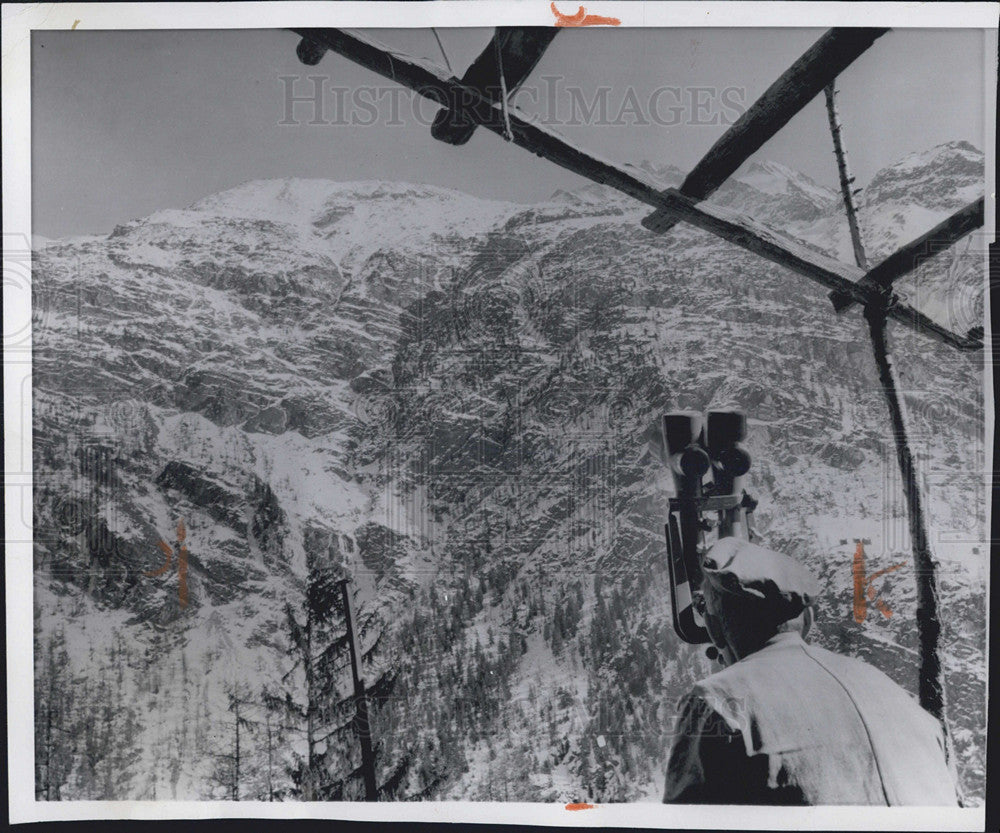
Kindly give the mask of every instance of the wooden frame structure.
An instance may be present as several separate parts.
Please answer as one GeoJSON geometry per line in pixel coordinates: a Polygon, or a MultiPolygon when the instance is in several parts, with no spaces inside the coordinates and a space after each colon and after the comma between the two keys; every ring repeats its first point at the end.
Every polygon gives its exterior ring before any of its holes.
{"type": "MultiPolygon", "coordinates": [[[[757,150],[888,30],[861,28],[832,28],[783,73],[711,148],[679,187],[663,190],[636,168],[627,169],[574,146],[560,135],[510,106],[507,99],[467,82],[482,73],[469,73],[461,81],[428,62],[402,54],[368,37],[338,29],[292,29],[303,38],[298,53],[316,64],[325,51],[332,51],[443,106],[441,115],[461,124],[485,128],[530,151],[599,184],[610,186],[654,208],[643,221],[644,227],[661,234],[682,220],[827,287],[837,313],[860,303],[868,321],[875,359],[894,431],[897,454],[908,507],[917,585],[917,621],[920,645],[919,693],[921,705],[941,721],[947,737],[944,685],[938,651],[940,627],[934,562],[921,506],[919,484],[907,439],[907,420],[885,339],[888,318],[960,350],[983,349],[982,329],[975,327],[963,336],[944,327],[902,301],[892,291],[893,282],[915,268],[918,256],[936,255],[984,223],[984,199],[977,199],[869,270],[840,262],[738,213],[703,202],[757,150]]],[[[526,71],[516,73],[518,85],[537,62],[551,38],[526,36],[513,41],[530,44],[521,54],[500,54],[512,41],[508,30],[498,31],[474,66],[486,65],[492,51],[500,73],[506,60],[526,71]]]]}
{"type": "MultiPolygon", "coordinates": [[[[795,242],[742,215],[717,206],[699,204],[698,199],[672,188],[661,191],[653,180],[637,169],[628,170],[572,145],[560,135],[512,107],[504,107],[479,90],[466,85],[429,62],[397,52],[375,40],[340,29],[293,29],[318,48],[333,51],[451,110],[459,110],[469,120],[505,138],[508,119],[511,142],[595,182],[605,184],[655,208],[709,232],[817,282],[854,303],[867,304],[875,294],[863,280],[865,273],[858,267],[829,258],[804,245],[795,242]]],[[[889,311],[889,317],[961,350],[981,349],[982,338],[951,332],[911,306],[897,301],[889,311]]],[[[712,148],[721,146],[729,135],[745,130],[744,119],[754,118],[758,132],[774,134],[795,114],[781,110],[770,117],[751,115],[760,112],[755,103],[712,148]]],[[[731,145],[723,155],[727,166],[734,170],[761,145],[739,154],[737,149],[731,145]]],[[[904,251],[923,247],[923,236],[905,247],[904,251]]],[[[794,70],[801,75],[808,68],[797,63],[782,78],[794,70]]],[[[818,92],[830,80],[824,73],[818,92]]],[[[817,59],[825,58],[826,52],[820,52],[817,59]]]]}

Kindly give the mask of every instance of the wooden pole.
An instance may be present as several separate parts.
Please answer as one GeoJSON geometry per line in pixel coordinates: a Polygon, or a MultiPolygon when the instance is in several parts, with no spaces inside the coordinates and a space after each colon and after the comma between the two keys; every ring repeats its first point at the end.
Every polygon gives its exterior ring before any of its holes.
{"type": "Polygon", "coordinates": [[[866,254],[860,232],[852,187],[855,178],[850,175],[841,135],[841,127],[835,101],[836,91],[833,81],[824,88],[829,123],[834,145],[834,151],[837,160],[841,191],[846,211],[855,259],[858,266],[867,272],[869,268],[866,254]]]}
{"type": "MultiPolygon", "coordinates": [[[[336,52],[447,107],[455,105],[474,122],[567,169],[618,190],[657,209],[643,224],[661,231],[673,224],[670,218],[685,221],[833,289],[849,305],[856,302],[864,304],[880,379],[890,413],[908,510],[918,590],[917,619],[921,661],[919,684],[920,704],[941,721],[946,739],[950,744],[945,720],[945,693],[937,647],[940,633],[934,560],[930,551],[915,468],[906,435],[906,417],[898,392],[898,384],[886,345],[886,321],[889,316],[959,349],[982,349],[982,339],[970,335],[963,337],[949,331],[889,295],[888,291],[862,281],[854,268],[819,255],[742,216],[716,206],[700,205],[692,193],[712,190],[732,172],[726,169],[743,161],[753,140],[745,136],[737,142],[731,130],[723,138],[733,146],[719,152],[716,161],[700,163],[712,173],[697,184],[691,175],[680,189],[659,190],[635,170],[627,171],[574,146],[512,110],[500,110],[480,92],[444,75],[434,66],[393,51],[378,42],[336,29],[293,29],[319,47],[336,52]]],[[[775,84],[765,95],[773,94],[774,103],[803,100],[784,120],[758,117],[771,136],[808,101],[802,88],[778,90],[775,84]]],[[[841,140],[829,88],[828,106],[836,149],[841,140]]],[[[871,40],[846,61],[845,67],[886,30],[869,30],[871,40]]],[[[349,623],[356,688],[360,682],[356,660],[357,649],[349,623]]],[[[843,162],[840,183],[849,190],[850,177],[843,162]]],[[[973,228],[983,223],[973,210],[966,219],[973,228]]],[[[819,76],[825,89],[840,71],[819,76]]],[[[345,606],[351,623],[350,600],[344,582],[345,606]]],[[[855,247],[856,259],[866,262],[862,247],[855,247]]],[[[852,230],[852,242],[861,238],[852,230]]],[[[809,61],[811,72],[819,64],[809,61]]]]}
{"type": "MultiPolygon", "coordinates": [[[[857,217],[852,186],[853,180],[848,167],[835,100],[836,90],[833,81],[824,89],[830,128],[838,167],[841,190],[847,216],[856,264],[867,272],[866,281],[872,286],[873,296],[864,309],[880,381],[889,411],[896,454],[907,508],[917,590],[917,621],[920,663],[918,674],[918,692],[921,706],[939,720],[944,735],[946,756],[950,756],[950,739],[945,713],[946,698],[944,676],[939,654],[940,626],[935,562],[931,551],[922,501],[919,477],[909,444],[908,421],[904,404],[899,395],[898,378],[889,354],[887,340],[887,312],[894,301],[890,290],[891,280],[880,285],[870,280],[874,270],[870,271],[857,217]]],[[[863,545],[859,541],[855,559],[855,597],[864,600],[864,594],[858,595],[857,583],[863,575],[863,545]]],[[[864,608],[855,611],[855,621],[864,621],[864,608]]]]}
{"type": "Polygon", "coordinates": [[[353,608],[353,600],[349,585],[351,579],[344,579],[339,582],[342,592],[348,641],[349,645],[356,706],[355,723],[360,741],[362,756],[362,768],[365,787],[365,801],[377,801],[377,790],[374,755],[371,739],[365,684],[360,672],[361,655],[353,608]]]}
{"type": "Polygon", "coordinates": [[[896,452],[907,508],[917,590],[917,607],[916,611],[920,664],[918,679],[919,704],[940,721],[947,741],[948,735],[945,713],[946,699],[943,672],[939,656],[940,625],[935,561],[930,548],[922,502],[918,473],[909,447],[907,417],[904,405],[898,393],[898,377],[888,353],[886,334],[886,308],[889,295],[864,307],[880,381],[888,406],[896,452]]]}

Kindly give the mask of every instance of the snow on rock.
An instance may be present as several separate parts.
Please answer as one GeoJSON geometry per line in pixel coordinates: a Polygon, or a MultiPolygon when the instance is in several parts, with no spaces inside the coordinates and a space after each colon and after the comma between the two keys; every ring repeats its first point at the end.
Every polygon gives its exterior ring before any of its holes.
{"type": "MultiPolygon", "coordinates": [[[[684,224],[659,237],[637,225],[645,209],[601,186],[586,186],[531,206],[492,202],[421,184],[287,179],[249,182],[196,203],[122,224],[106,237],[44,242],[35,253],[34,410],[37,648],[39,658],[64,656],[82,695],[67,715],[94,723],[83,702],[114,704],[102,758],[91,768],[82,750],[48,747],[61,798],[221,798],[220,750],[232,748],[232,686],[253,689],[241,798],[261,796],[269,760],[282,797],[296,797],[290,770],[303,739],[290,737],[268,758],[260,688],[278,684],[290,668],[284,605],[302,603],[306,567],[320,559],[355,577],[360,605],[383,616],[382,662],[396,672],[394,694],[375,708],[381,780],[402,760],[410,763],[400,788],[407,797],[485,800],[657,800],[679,695],[711,668],[702,654],[678,643],[670,628],[662,533],[668,483],[655,439],[663,411],[740,404],[750,415],[751,489],[760,500],[755,522],[764,540],[810,564],[826,588],[816,632],[821,643],[874,661],[912,691],[916,684],[913,576],[907,567],[879,581],[892,618],[873,612],[861,627],[851,618],[854,539],[863,539],[872,570],[909,560],[905,515],[884,408],[859,315],[834,316],[820,288],[684,224]],[[177,564],[156,576],[181,519],[187,531],[189,604],[181,606],[177,564]]],[[[977,360],[897,329],[895,336],[917,451],[928,476],[928,517],[939,561],[952,723],[967,795],[982,796],[985,687],[985,515],[982,377],[977,360]]],[[[982,154],[963,142],[912,155],[877,174],[861,195],[862,227],[874,261],[982,193],[982,154]]],[[[838,194],[781,164],[754,161],[711,197],[844,259],[851,255],[838,194]]],[[[926,274],[920,297],[943,315],[974,322],[983,263],[968,255],[926,274]],[[960,308],[948,299],[955,284],[965,288],[960,308]]],[[[672,187],[684,177],[675,167],[642,163],[642,173],[672,187]]],[[[334,755],[330,770],[351,768],[334,755]]]]}

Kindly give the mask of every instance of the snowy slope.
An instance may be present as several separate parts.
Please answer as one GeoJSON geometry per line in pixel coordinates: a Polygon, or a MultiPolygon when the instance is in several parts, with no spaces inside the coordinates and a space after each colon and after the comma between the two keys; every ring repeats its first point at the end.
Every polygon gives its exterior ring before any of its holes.
{"type": "MultiPolygon", "coordinates": [[[[884,411],[859,315],[835,316],[821,289],[683,224],[661,238],[637,225],[645,209],[594,185],[525,208],[403,182],[251,181],[179,211],[165,211],[119,226],[109,237],[47,242],[35,254],[36,641],[40,658],[57,655],[59,634],[82,694],[56,714],[113,729],[91,766],[85,748],[65,748],[63,797],[225,797],[212,775],[232,733],[226,686],[278,684],[288,665],[283,605],[301,599],[307,564],[325,560],[355,576],[361,605],[384,615],[383,661],[399,673],[392,698],[375,710],[382,778],[390,761],[410,761],[403,792],[410,797],[529,800],[656,800],[678,695],[711,667],[670,632],[661,526],[670,482],[659,456],[656,426],[664,410],[741,405],[750,415],[751,488],[760,500],[756,523],[767,541],[809,562],[826,586],[818,640],[870,659],[912,690],[915,682],[912,574],[898,570],[879,585],[893,617],[850,618],[853,539],[865,537],[872,571],[908,559],[905,519],[884,411]],[[165,559],[157,541],[175,545],[177,519],[184,519],[190,555],[188,606],[180,607],[177,569],[149,576],[165,559]],[[115,716],[91,714],[82,693],[100,687],[115,716]]],[[[984,789],[986,498],[974,474],[984,466],[982,380],[976,356],[953,354],[915,334],[895,335],[919,457],[927,473],[932,533],[940,560],[951,708],[963,779],[973,798],[984,789]]],[[[875,261],[982,192],[982,154],[953,142],[907,158],[876,175],[863,192],[862,224],[875,261]]],[[[837,195],[778,163],[752,163],[712,197],[845,259],[850,252],[837,195]]],[[[927,273],[923,297],[966,327],[974,325],[981,264],[971,257],[927,273]],[[941,301],[950,281],[962,287],[962,305],[941,301]]],[[[241,797],[260,795],[265,756],[262,723],[243,738],[247,765],[241,797]]],[[[283,769],[297,742],[288,738],[272,768],[291,798],[296,788],[283,769]]],[[[646,164],[668,186],[682,180],[676,167],[646,164]]]]}

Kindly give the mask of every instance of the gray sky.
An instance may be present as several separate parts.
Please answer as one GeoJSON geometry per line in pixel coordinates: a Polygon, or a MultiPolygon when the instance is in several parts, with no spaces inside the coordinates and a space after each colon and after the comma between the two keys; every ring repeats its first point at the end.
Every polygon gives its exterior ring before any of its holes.
{"type": "MultiPolygon", "coordinates": [[[[412,95],[338,56],[328,54],[317,67],[303,67],[295,57],[296,34],[281,30],[38,32],[33,35],[32,116],[34,233],[52,237],[109,231],[114,225],[165,208],[177,208],[250,179],[300,177],[341,180],[378,179],[424,182],[486,196],[529,203],[585,181],[482,130],[459,149],[433,140],[426,125],[436,108],[426,102],[414,117],[412,95]],[[367,101],[339,108],[333,88],[381,87],[379,115],[373,124],[311,123],[313,105],[294,105],[298,125],[284,125],[286,87],[280,76],[299,76],[292,91],[301,97],[311,92],[310,74],[325,77],[324,122],[372,119],[367,101]]],[[[823,32],[817,29],[581,29],[561,32],[527,83],[540,97],[516,99],[526,110],[570,121],[574,94],[588,105],[597,101],[599,87],[608,87],[606,123],[562,124],[556,129],[584,146],[619,162],[649,160],[689,169],[737,116],[823,32]]],[[[896,30],[885,35],[841,76],[838,98],[851,165],[860,183],[909,152],[961,138],[984,150],[985,60],[996,53],[996,34],[972,30],[896,30]]],[[[801,170],[825,185],[836,186],[836,169],[821,95],[756,155],[801,170]]],[[[459,75],[488,40],[488,29],[443,29],[438,30],[455,73],[459,75]]],[[[403,51],[444,64],[430,30],[378,30],[373,36],[403,51]]]]}

